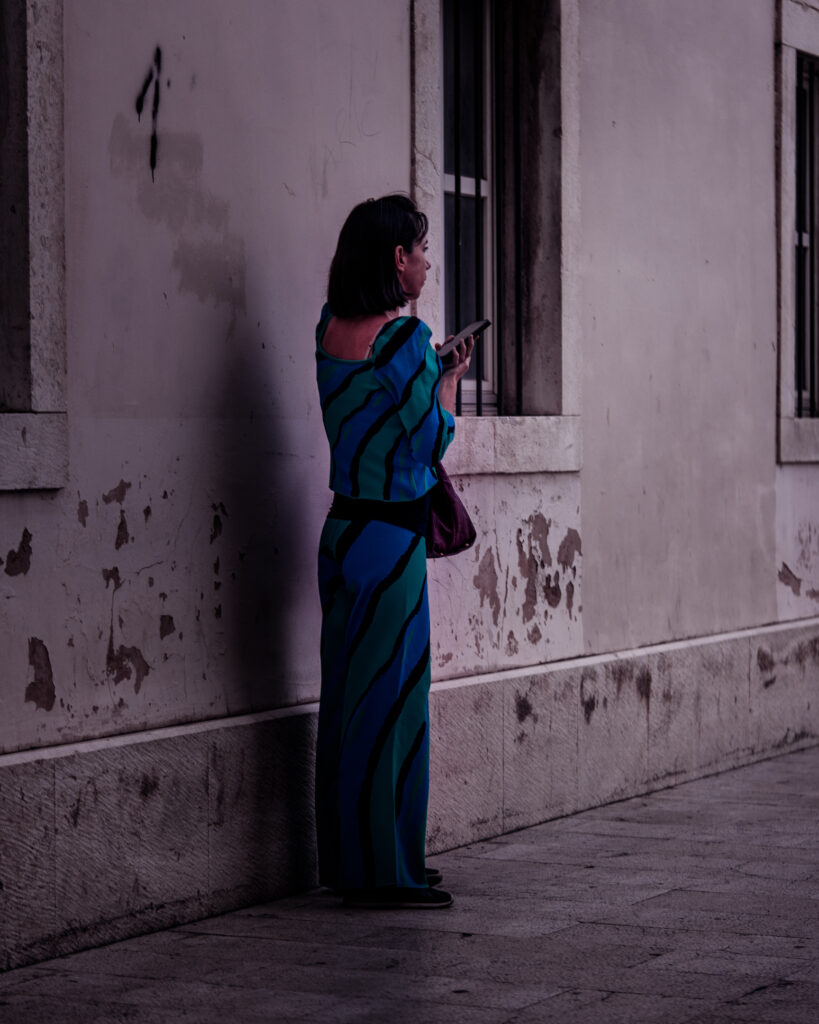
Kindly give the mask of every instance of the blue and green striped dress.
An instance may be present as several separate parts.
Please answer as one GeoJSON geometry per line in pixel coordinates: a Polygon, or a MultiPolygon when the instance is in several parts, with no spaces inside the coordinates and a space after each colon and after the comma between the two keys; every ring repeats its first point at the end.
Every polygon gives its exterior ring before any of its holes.
{"type": "MultiPolygon", "coordinates": [[[[322,608],[321,663],[322,675],[316,774],[316,813],[321,883],[338,890],[380,886],[424,887],[429,752],[430,631],[424,534],[377,519],[329,517],[320,539],[318,574],[322,608]]],[[[408,502],[423,496],[436,482],[434,468],[454,436],[454,419],[437,401],[441,364],[429,342],[430,328],[416,317],[398,317],[381,328],[369,359],[354,362],[329,356],[320,344],[331,315],[325,304],[316,332],[317,377],[324,423],[331,451],[330,488],[339,495],[378,501],[408,502]]]]}

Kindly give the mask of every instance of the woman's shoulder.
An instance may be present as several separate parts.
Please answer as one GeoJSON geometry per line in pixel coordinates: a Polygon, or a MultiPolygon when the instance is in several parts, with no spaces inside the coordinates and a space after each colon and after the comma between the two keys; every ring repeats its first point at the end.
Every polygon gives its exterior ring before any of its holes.
{"type": "Polygon", "coordinates": [[[428,345],[431,335],[431,330],[427,324],[416,316],[399,316],[389,321],[379,332],[374,344],[373,354],[377,365],[382,365],[394,357],[399,351],[416,349],[420,352],[424,351],[423,346],[428,345]]]}

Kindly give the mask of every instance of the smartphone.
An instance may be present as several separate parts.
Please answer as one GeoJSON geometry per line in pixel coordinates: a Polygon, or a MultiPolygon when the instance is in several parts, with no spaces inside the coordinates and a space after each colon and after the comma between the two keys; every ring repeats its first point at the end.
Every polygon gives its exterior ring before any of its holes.
{"type": "Polygon", "coordinates": [[[471,323],[443,344],[437,351],[437,353],[446,366],[447,360],[446,356],[450,356],[449,362],[453,358],[451,354],[461,341],[463,341],[471,335],[474,335],[476,344],[481,334],[492,324],[490,320],[485,319],[471,323]]]}

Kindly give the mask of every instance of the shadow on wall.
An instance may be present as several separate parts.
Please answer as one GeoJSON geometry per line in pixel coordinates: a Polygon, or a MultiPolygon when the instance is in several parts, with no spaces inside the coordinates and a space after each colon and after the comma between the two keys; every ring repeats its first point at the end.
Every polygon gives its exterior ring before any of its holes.
{"type": "MultiPolygon", "coordinates": [[[[292,472],[278,402],[285,375],[278,373],[269,353],[278,349],[247,324],[244,315],[234,315],[225,343],[220,387],[223,412],[220,422],[211,534],[215,586],[220,583],[224,658],[221,668],[228,712],[259,712],[294,703],[288,684],[296,667],[286,611],[296,603],[300,586],[297,555],[303,543],[304,517],[297,501],[298,481],[292,472]]],[[[264,899],[316,883],[313,805],[313,716],[298,716],[228,729],[214,740],[209,764],[210,782],[214,795],[212,828],[224,832],[225,846],[239,860],[225,878],[225,907],[264,899]]]]}

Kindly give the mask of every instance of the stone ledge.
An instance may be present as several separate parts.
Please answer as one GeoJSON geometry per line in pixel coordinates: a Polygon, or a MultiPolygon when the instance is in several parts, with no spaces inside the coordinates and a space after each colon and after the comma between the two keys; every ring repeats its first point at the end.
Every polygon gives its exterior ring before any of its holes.
{"type": "Polygon", "coordinates": [[[581,420],[578,416],[528,417],[478,417],[464,416],[457,418],[455,440],[446,456],[446,469],[450,475],[558,473],[574,473],[580,471],[582,460],[581,420]]]}
{"type": "MultiPolygon", "coordinates": [[[[317,707],[302,707],[0,756],[0,971],[311,888],[316,882],[312,790],[317,707]]],[[[431,691],[432,749],[428,843],[431,854],[611,801],[663,788],[819,742],[819,618],[799,622],[436,684],[431,691]]]]}
{"type": "Polygon", "coordinates": [[[0,417],[0,491],[43,489],[53,489],[65,486],[68,479],[68,432],[67,413],[2,413],[0,417]]]}
{"type": "Polygon", "coordinates": [[[784,417],[780,419],[779,448],[779,463],[819,463],[819,418],[788,418],[784,417]]]}

